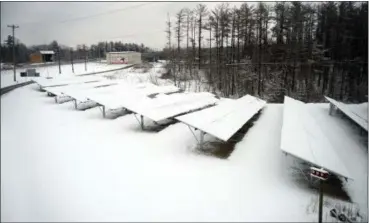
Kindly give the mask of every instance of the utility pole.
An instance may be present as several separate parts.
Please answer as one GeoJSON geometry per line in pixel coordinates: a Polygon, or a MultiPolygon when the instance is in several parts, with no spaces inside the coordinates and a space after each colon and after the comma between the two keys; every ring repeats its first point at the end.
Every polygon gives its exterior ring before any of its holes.
{"type": "Polygon", "coordinates": [[[58,58],[59,72],[60,75],[61,73],[61,67],[60,54],[60,47],[57,48],[58,58]]]}
{"type": "Polygon", "coordinates": [[[71,59],[72,71],[74,73],[73,58],[73,49],[70,50],[71,55],[71,59]]]}
{"type": "Polygon", "coordinates": [[[19,28],[19,26],[13,25],[9,25],[6,27],[12,28],[13,45],[12,47],[13,49],[13,64],[14,78],[14,82],[16,82],[16,62],[15,47],[15,29],[18,28],[19,28]]]}

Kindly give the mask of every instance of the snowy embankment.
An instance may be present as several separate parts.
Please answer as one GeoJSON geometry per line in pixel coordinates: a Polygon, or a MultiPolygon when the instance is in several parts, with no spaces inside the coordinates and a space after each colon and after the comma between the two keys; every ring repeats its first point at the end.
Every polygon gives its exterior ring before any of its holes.
{"type": "MultiPolygon", "coordinates": [[[[53,77],[64,76],[79,75],[97,72],[111,70],[127,66],[127,65],[118,64],[112,65],[104,63],[90,62],[86,64],[87,70],[85,70],[85,64],[83,63],[74,64],[74,73],[73,73],[71,64],[61,65],[61,74],[59,74],[59,68],[57,64],[52,66],[36,67],[36,72],[40,73],[40,77],[53,77]]],[[[21,77],[19,73],[27,71],[25,67],[21,69],[17,68],[16,71],[16,82],[14,82],[14,77],[13,70],[1,70],[1,88],[31,80],[38,77],[21,77]]]]}
{"type": "MultiPolygon", "coordinates": [[[[185,124],[179,123],[171,125],[159,132],[142,131],[133,114],[124,115],[116,119],[103,119],[100,111],[97,107],[83,111],[75,111],[72,103],[57,104],[43,92],[37,91],[37,85],[33,84],[16,90],[1,97],[1,221],[291,221],[306,222],[317,221],[317,210],[313,211],[309,206],[316,206],[318,194],[314,191],[302,187],[290,172],[291,166],[289,157],[284,156],[280,150],[280,141],[283,111],[283,105],[275,104],[267,104],[260,116],[227,160],[201,155],[194,151],[197,142],[185,124]]],[[[356,164],[348,165],[349,171],[357,171],[358,181],[346,185],[352,199],[364,210],[367,184],[363,183],[367,176],[364,168],[367,164],[367,149],[357,141],[355,148],[347,148],[342,154],[348,162],[353,159],[356,164]]],[[[325,124],[325,131],[343,140],[357,140],[355,133],[347,123],[334,117],[328,116],[328,104],[311,106],[316,118],[329,119],[325,124]]],[[[113,73],[133,83],[149,81],[150,72],[130,74],[121,71],[113,73]]]]}
{"type": "MultiPolygon", "coordinates": [[[[126,82],[133,83],[139,83],[150,82],[157,85],[174,85],[173,78],[166,79],[162,79],[161,76],[167,72],[166,67],[164,69],[165,63],[149,63],[153,65],[152,69],[144,70],[146,69],[129,68],[125,70],[119,71],[106,75],[108,78],[125,80],[126,82]]],[[[191,78],[188,73],[186,76],[176,80],[176,86],[180,88],[185,91],[192,92],[212,92],[213,90],[206,82],[206,77],[205,79],[203,72],[198,75],[194,75],[191,78]]]]}
{"type": "Polygon", "coordinates": [[[122,80],[128,83],[134,84],[139,83],[145,83],[149,82],[158,85],[173,85],[173,81],[168,79],[165,80],[160,78],[166,71],[162,63],[150,63],[152,66],[152,68],[145,69],[132,67],[124,70],[120,70],[115,72],[111,72],[108,74],[102,76],[104,76],[110,79],[117,79],[122,80]]]}

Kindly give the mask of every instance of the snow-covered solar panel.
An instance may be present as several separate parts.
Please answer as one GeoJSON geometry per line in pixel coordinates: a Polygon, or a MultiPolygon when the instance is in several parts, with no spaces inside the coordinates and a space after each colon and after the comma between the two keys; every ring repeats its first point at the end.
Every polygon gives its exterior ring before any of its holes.
{"type": "Polygon", "coordinates": [[[126,108],[136,113],[151,119],[152,120],[157,122],[194,111],[210,106],[215,105],[218,101],[213,94],[205,92],[199,93],[183,93],[168,95],[166,96],[160,95],[153,99],[147,98],[142,100],[138,103],[134,103],[128,104],[126,108]]]}
{"type": "Polygon", "coordinates": [[[326,96],[325,97],[329,102],[335,106],[345,114],[351,119],[359,125],[366,130],[368,130],[368,114],[367,116],[368,103],[356,104],[346,104],[335,100],[326,96]]]}
{"type": "MultiPolygon", "coordinates": [[[[133,86],[127,83],[125,83],[120,81],[116,84],[103,87],[98,87],[86,89],[76,90],[68,90],[67,95],[74,99],[78,101],[83,102],[90,100],[89,98],[95,98],[95,99],[101,95],[107,94],[105,95],[110,95],[110,96],[103,96],[106,97],[110,97],[115,94],[118,94],[124,90],[124,89],[129,88],[131,89],[133,86]]],[[[135,85],[134,87],[138,88],[142,87],[141,88],[145,86],[144,84],[138,84],[140,85],[135,85]]]]}
{"type": "Polygon", "coordinates": [[[199,111],[188,114],[182,116],[176,117],[176,119],[188,125],[201,130],[211,135],[224,141],[228,141],[242,126],[256,114],[259,110],[263,108],[266,103],[265,101],[249,95],[247,95],[239,99],[230,101],[199,111]]]}
{"type": "Polygon", "coordinates": [[[73,84],[82,83],[95,82],[105,80],[105,79],[101,77],[89,76],[85,76],[83,77],[66,78],[58,79],[52,79],[40,80],[37,82],[42,88],[59,86],[73,84]]]}
{"type": "Polygon", "coordinates": [[[293,156],[325,169],[335,174],[343,177],[352,179],[344,164],[340,159],[332,145],[314,118],[309,113],[305,103],[285,96],[284,100],[283,119],[281,138],[281,150],[293,156]]]}
{"type": "Polygon", "coordinates": [[[96,102],[102,105],[107,107],[108,109],[112,109],[127,108],[127,106],[133,103],[136,103],[150,95],[162,93],[165,94],[169,93],[178,92],[180,89],[174,86],[158,86],[151,84],[147,84],[143,85],[142,84],[138,85],[128,85],[123,88],[110,92],[103,94],[96,93],[88,95],[88,99],[96,102]]]}
{"type": "Polygon", "coordinates": [[[34,81],[35,82],[42,87],[51,83],[54,81],[55,83],[55,81],[68,80],[75,78],[75,76],[61,76],[63,77],[51,78],[49,79],[45,77],[38,77],[33,79],[34,81]]]}
{"type": "Polygon", "coordinates": [[[99,87],[104,86],[114,85],[118,83],[116,81],[108,80],[102,80],[104,81],[100,81],[88,83],[81,82],[83,83],[78,83],[70,85],[66,85],[54,87],[48,87],[44,88],[44,90],[58,96],[63,96],[61,95],[68,96],[68,92],[79,91],[87,89],[99,87]]]}

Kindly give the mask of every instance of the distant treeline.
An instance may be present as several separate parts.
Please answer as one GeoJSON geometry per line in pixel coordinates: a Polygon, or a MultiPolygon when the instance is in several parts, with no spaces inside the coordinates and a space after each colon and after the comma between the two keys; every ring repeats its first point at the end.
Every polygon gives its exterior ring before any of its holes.
{"type": "Polygon", "coordinates": [[[204,4],[200,4],[194,9],[185,8],[176,13],[175,19],[167,20],[167,46],[165,50],[167,58],[171,58],[171,74],[173,79],[178,81],[183,73],[193,74],[199,71],[206,72],[207,81],[214,89],[226,96],[241,96],[245,94],[253,94],[272,101],[281,102],[284,95],[289,95],[304,101],[321,101],[325,95],[347,101],[367,101],[368,79],[368,2],[281,2],[265,4],[261,2],[254,5],[245,2],[239,7],[230,7],[228,3],[219,3],[214,10],[209,10],[204,4]]]}
{"type": "MultiPolygon", "coordinates": [[[[25,63],[29,62],[29,54],[42,50],[53,50],[55,53],[55,59],[58,60],[58,52],[60,52],[60,57],[62,61],[70,61],[73,53],[73,60],[84,60],[86,56],[90,60],[92,60],[100,58],[105,59],[105,52],[128,51],[134,51],[144,53],[146,53],[154,51],[147,47],[143,44],[127,43],[117,42],[99,42],[95,44],[88,46],[84,44],[77,45],[76,49],[74,49],[72,53],[72,48],[63,45],[59,45],[57,41],[53,41],[49,44],[40,45],[36,45],[28,47],[16,39],[16,45],[15,43],[16,53],[16,59],[17,63],[25,63]]],[[[9,63],[13,62],[12,50],[13,42],[13,38],[9,35],[5,41],[1,45],[1,62],[9,63]]],[[[144,56],[150,58],[150,54],[144,56]]]]}

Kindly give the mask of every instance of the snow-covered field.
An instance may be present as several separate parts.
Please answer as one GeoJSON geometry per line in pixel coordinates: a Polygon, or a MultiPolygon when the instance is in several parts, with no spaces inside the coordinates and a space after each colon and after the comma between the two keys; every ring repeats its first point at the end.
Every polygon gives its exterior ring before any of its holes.
{"type": "MultiPolygon", "coordinates": [[[[76,111],[72,103],[57,104],[43,92],[39,92],[36,85],[32,84],[15,90],[1,97],[1,221],[293,221],[306,222],[317,221],[317,203],[318,193],[301,186],[295,175],[291,173],[292,158],[283,154],[280,149],[280,141],[283,112],[283,104],[267,104],[258,119],[240,142],[236,144],[235,150],[227,160],[195,153],[196,140],[186,125],[179,123],[173,124],[158,132],[142,131],[134,116],[130,114],[114,119],[103,119],[100,111],[97,107],[83,111],[76,111]]],[[[311,104],[311,111],[318,120],[331,140],[336,139],[333,143],[351,146],[339,146],[341,159],[346,160],[348,169],[354,176],[356,182],[349,182],[346,186],[352,201],[358,204],[364,213],[367,208],[367,149],[356,130],[344,120],[328,115],[328,104],[311,104]]],[[[130,82],[141,82],[150,81],[150,73],[129,74],[125,71],[113,73],[130,82]]],[[[323,220],[332,221],[325,213],[330,210],[326,206],[323,220]]],[[[210,138],[206,134],[205,141],[210,138]]]]}
{"type": "MultiPolygon", "coordinates": [[[[128,66],[123,64],[110,64],[94,62],[88,62],[87,65],[87,70],[85,70],[85,64],[83,63],[74,64],[74,74],[72,71],[72,66],[69,64],[65,65],[61,65],[61,74],[59,74],[59,68],[57,64],[52,66],[40,67],[35,68],[36,72],[40,73],[40,76],[45,77],[52,77],[63,76],[78,75],[96,72],[116,69],[121,67],[128,66]]],[[[16,76],[17,82],[14,82],[13,70],[1,70],[1,88],[9,86],[15,84],[31,80],[34,77],[20,77],[20,73],[26,71],[26,68],[16,69],[16,76]]]]}

